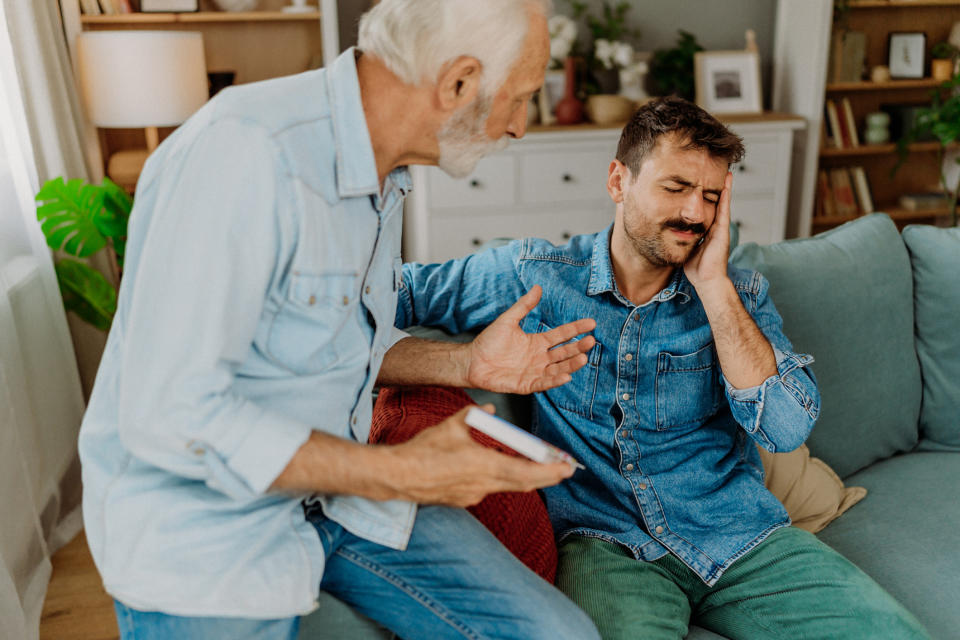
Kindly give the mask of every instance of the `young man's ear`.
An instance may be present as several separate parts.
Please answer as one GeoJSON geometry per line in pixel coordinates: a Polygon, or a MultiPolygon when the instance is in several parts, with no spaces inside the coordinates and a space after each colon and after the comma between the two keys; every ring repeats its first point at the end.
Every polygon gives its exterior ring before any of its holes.
{"type": "Polygon", "coordinates": [[[461,56],[444,67],[438,76],[437,89],[437,99],[441,108],[446,111],[453,111],[469,104],[476,98],[479,92],[482,73],[482,65],[476,58],[469,56],[461,56]]]}
{"type": "Polygon", "coordinates": [[[609,165],[608,172],[607,191],[614,203],[622,203],[624,199],[624,188],[630,178],[630,173],[628,168],[618,160],[614,159],[609,165]]]}

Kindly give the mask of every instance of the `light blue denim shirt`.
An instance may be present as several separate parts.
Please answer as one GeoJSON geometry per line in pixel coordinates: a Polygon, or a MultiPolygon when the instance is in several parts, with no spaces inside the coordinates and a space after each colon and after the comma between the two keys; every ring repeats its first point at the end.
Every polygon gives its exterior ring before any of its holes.
{"type": "Polygon", "coordinates": [[[679,268],[668,286],[644,305],[634,305],[618,291],[610,264],[609,231],[574,238],[564,247],[555,247],[544,240],[528,239],[441,265],[405,265],[396,326],[439,326],[453,332],[477,329],[490,323],[536,283],[543,287],[543,299],[521,324],[526,332],[541,332],[586,316],[597,320],[596,344],[588,354],[588,362],[566,385],[535,395],[533,432],[574,455],[587,468],[561,484],[543,490],[556,535],[590,535],[626,546],[638,560],[654,560],[671,551],[711,586],[728,566],[776,529],[791,522],[781,503],[764,486],[762,465],[754,442],[771,451],[789,451],[804,443],[819,412],[819,396],[813,375],[806,369],[812,357],[793,353],[775,306],[767,294],[768,283],[759,273],[731,268],[729,274],[743,304],[774,348],[779,372],[756,387],[736,390],[723,379],[706,313],[694,289],[679,268]]]}
{"type": "MultiPolygon", "coordinates": [[[[316,530],[304,518],[300,496],[264,493],[314,429],[366,443],[372,414],[371,393],[384,353],[395,340],[393,325],[399,284],[402,199],[411,184],[405,168],[392,172],[381,190],[361,102],[353,50],[326,69],[223,91],[163,143],[147,162],[136,192],[118,308],[80,435],[86,535],[108,592],[131,607],[188,616],[285,617],[315,609],[325,556],[316,530]]],[[[317,496],[327,515],[355,534],[390,547],[405,547],[417,507],[405,502],[376,502],[354,497],[317,496]]]]}

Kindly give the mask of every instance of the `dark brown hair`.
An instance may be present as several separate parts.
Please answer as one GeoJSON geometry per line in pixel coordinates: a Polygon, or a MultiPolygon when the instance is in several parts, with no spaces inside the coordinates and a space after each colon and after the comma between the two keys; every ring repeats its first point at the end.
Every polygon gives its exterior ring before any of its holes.
{"type": "Polygon", "coordinates": [[[745,153],[742,139],[731,131],[717,119],[699,106],[676,96],[653,99],[638,109],[624,128],[619,142],[616,159],[628,167],[634,176],[638,173],[642,162],[653,149],[661,136],[671,133],[677,133],[683,142],[681,148],[688,149],[706,150],[711,156],[725,160],[729,165],[740,161],[745,153]]]}

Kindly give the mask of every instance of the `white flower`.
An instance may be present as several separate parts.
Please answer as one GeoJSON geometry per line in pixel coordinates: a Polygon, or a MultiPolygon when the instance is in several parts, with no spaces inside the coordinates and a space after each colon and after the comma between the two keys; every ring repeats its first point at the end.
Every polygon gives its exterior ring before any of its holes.
{"type": "Polygon", "coordinates": [[[551,41],[550,54],[553,60],[561,61],[569,55],[577,36],[577,27],[574,21],[567,16],[558,14],[551,17],[548,21],[548,27],[551,41]]]}
{"type": "Polygon", "coordinates": [[[618,68],[625,68],[633,63],[634,51],[631,45],[620,41],[613,43],[613,61],[618,68]]]}
{"type": "Polygon", "coordinates": [[[613,69],[613,62],[614,50],[613,43],[605,39],[600,38],[595,40],[594,45],[594,57],[607,69],[613,69]]]}
{"type": "Polygon", "coordinates": [[[620,69],[628,67],[633,63],[634,53],[632,46],[627,43],[620,41],[611,41],[604,39],[597,39],[594,43],[594,57],[607,69],[620,69]]]}

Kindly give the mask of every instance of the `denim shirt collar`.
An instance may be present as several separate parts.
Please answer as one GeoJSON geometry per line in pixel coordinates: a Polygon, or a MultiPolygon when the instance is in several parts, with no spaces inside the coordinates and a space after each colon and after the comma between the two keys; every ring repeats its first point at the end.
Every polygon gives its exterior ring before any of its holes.
{"type": "Polygon", "coordinates": [[[336,148],[336,173],[337,191],[340,198],[372,195],[377,210],[383,210],[387,204],[391,191],[395,188],[399,190],[402,198],[411,190],[412,182],[406,167],[395,169],[387,176],[381,196],[375,158],[362,104],[357,68],[358,49],[351,47],[340,55],[329,67],[327,79],[331,118],[336,148]]]}
{"type": "MultiPolygon", "coordinates": [[[[627,306],[634,306],[618,289],[615,281],[610,252],[610,243],[613,227],[612,223],[606,230],[597,234],[593,245],[590,277],[587,289],[586,295],[593,296],[606,292],[611,292],[627,306]]],[[[668,286],[650,300],[661,302],[669,300],[679,295],[682,303],[690,300],[692,286],[686,277],[682,268],[676,268],[668,286]]]]}

